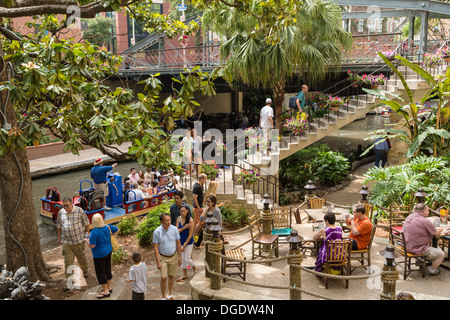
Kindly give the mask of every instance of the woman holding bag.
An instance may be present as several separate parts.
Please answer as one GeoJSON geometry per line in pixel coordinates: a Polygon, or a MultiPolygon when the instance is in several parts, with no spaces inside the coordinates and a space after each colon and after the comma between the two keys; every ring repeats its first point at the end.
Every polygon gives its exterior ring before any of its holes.
{"type": "Polygon", "coordinates": [[[102,292],[96,297],[99,299],[109,297],[112,292],[111,285],[112,276],[111,267],[111,258],[113,250],[112,241],[112,237],[120,231],[116,226],[110,225],[105,225],[102,215],[97,213],[92,216],[92,228],[89,239],[85,239],[92,251],[96,275],[99,283],[102,287],[102,292]]]}

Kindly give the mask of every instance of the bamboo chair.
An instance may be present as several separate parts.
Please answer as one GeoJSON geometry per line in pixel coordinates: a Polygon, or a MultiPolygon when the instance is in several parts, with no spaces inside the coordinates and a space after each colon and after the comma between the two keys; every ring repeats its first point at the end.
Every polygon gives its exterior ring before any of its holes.
{"type": "Polygon", "coordinates": [[[325,199],[321,198],[310,198],[312,199],[308,199],[308,209],[321,209],[324,205],[325,207],[326,203],[325,199]]]}
{"type": "Polygon", "coordinates": [[[390,225],[394,224],[398,230],[401,230],[401,225],[406,218],[411,212],[411,210],[409,206],[404,206],[400,205],[400,206],[391,205],[389,208],[390,211],[389,216],[389,225],[390,225]]]}
{"type": "Polygon", "coordinates": [[[371,249],[376,230],[376,226],[373,226],[369,243],[367,247],[363,249],[359,250],[352,250],[350,258],[351,262],[355,261],[356,262],[360,262],[361,265],[352,265],[351,267],[350,273],[354,271],[357,268],[363,267],[366,269],[371,266],[371,249]]]}
{"type": "MultiPolygon", "coordinates": [[[[327,240],[327,255],[326,260],[324,264],[324,272],[328,274],[332,267],[339,267],[341,275],[349,276],[351,266],[350,262],[351,248],[351,241],[346,240],[344,241],[335,241],[327,240]]],[[[328,289],[328,277],[324,277],[325,285],[326,289],[328,289]]],[[[345,279],[347,289],[349,284],[349,279],[345,279]]]]}
{"type": "Polygon", "coordinates": [[[272,235],[278,235],[278,237],[285,237],[289,236],[292,229],[292,208],[285,206],[283,207],[276,207],[271,210],[273,210],[272,215],[273,215],[272,226],[272,235]]]}
{"type": "MultiPolygon", "coordinates": [[[[221,251],[222,255],[224,255],[228,258],[222,258],[222,274],[230,276],[234,276],[236,275],[240,277],[245,281],[246,279],[246,263],[242,261],[233,261],[228,259],[246,260],[245,254],[242,248],[227,250],[226,251],[225,246],[223,246],[221,251]],[[229,268],[233,268],[234,271],[229,271],[229,268]]],[[[222,234],[221,236],[222,240],[224,240],[222,234]]],[[[223,281],[225,282],[226,280],[224,277],[223,281]]]]}
{"type": "Polygon", "coordinates": [[[403,258],[403,261],[396,261],[397,264],[403,264],[404,270],[404,280],[406,280],[408,276],[411,272],[417,271],[422,272],[422,278],[425,277],[427,258],[422,254],[418,255],[407,252],[406,247],[406,243],[404,233],[396,228],[397,227],[401,226],[401,224],[394,224],[389,226],[390,232],[390,236],[396,252],[400,254],[403,258]],[[420,264],[420,269],[414,269],[410,268],[415,264],[420,264]],[[415,263],[412,262],[413,258],[415,263]]]}
{"type": "Polygon", "coordinates": [[[257,257],[264,257],[263,253],[268,251],[270,259],[272,256],[273,251],[278,258],[278,236],[269,234],[262,234],[260,228],[259,222],[256,218],[256,214],[254,214],[248,218],[249,224],[249,229],[251,237],[252,245],[252,261],[257,257]],[[259,254],[255,255],[256,251],[259,254]]]}

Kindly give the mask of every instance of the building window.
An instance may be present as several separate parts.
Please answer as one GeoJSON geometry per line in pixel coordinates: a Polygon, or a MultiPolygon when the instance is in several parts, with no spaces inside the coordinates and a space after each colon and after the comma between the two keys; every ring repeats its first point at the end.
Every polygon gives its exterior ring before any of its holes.
{"type": "MultiPolygon", "coordinates": [[[[130,47],[138,43],[149,35],[148,33],[143,30],[143,26],[137,22],[135,20],[133,24],[133,18],[129,16],[127,16],[128,32],[128,43],[129,47],[130,47]],[[135,43],[133,44],[133,33],[134,35],[134,41],[135,43]]],[[[163,12],[163,7],[162,3],[154,3],[150,5],[151,9],[151,11],[157,13],[162,14],[163,12]]]]}

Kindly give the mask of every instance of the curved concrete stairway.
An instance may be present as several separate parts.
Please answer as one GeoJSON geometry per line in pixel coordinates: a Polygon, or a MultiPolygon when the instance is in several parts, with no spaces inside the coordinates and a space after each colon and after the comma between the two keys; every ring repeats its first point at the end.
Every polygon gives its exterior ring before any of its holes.
{"type": "MultiPolygon", "coordinates": [[[[260,169],[261,175],[266,178],[273,178],[278,176],[279,162],[283,159],[318,141],[324,137],[354,121],[363,118],[370,112],[381,112],[381,107],[373,108],[382,101],[374,95],[370,94],[361,94],[348,101],[348,106],[343,107],[338,111],[333,111],[321,118],[314,120],[310,125],[310,129],[298,136],[291,135],[282,137],[279,143],[275,145],[273,149],[268,155],[264,155],[260,152],[251,155],[247,155],[245,160],[240,161],[239,165],[246,170],[251,169],[256,167],[260,169]]],[[[231,169],[222,169],[217,195],[220,203],[223,200],[228,200],[235,204],[246,204],[255,208],[262,209],[261,199],[264,192],[255,188],[255,193],[250,189],[245,189],[240,185],[234,185],[232,181],[231,169]]],[[[420,99],[430,88],[427,82],[405,67],[401,66],[398,69],[404,76],[413,94],[415,101],[420,101],[420,99]]],[[[394,76],[381,89],[400,97],[407,102],[406,91],[401,81],[394,76]]],[[[435,74],[445,74],[446,65],[434,71],[435,74]]],[[[192,196],[192,192],[187,188],[185,194],[192,196]]],[[[236,173],[240,172],[236,167],[236,173]]]]}

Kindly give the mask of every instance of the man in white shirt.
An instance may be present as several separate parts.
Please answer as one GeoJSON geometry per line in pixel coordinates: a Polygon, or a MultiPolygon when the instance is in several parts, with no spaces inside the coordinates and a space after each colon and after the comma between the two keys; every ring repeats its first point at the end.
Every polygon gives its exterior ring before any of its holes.
{"type": "MultiPolygon", "coordinates": [[[[273,128],[273,118],[274,116],[272,106],[271,108],[272,101],[269,97],[266,100],[266,105],[261,109],[260,116],[260,121],[259,125],[263,132],[263,139],[268,142],[268,133],[271,128],[273,128]]],[[[267,154],[267,149],[263,150],[263,154],[267,154]]]]}

